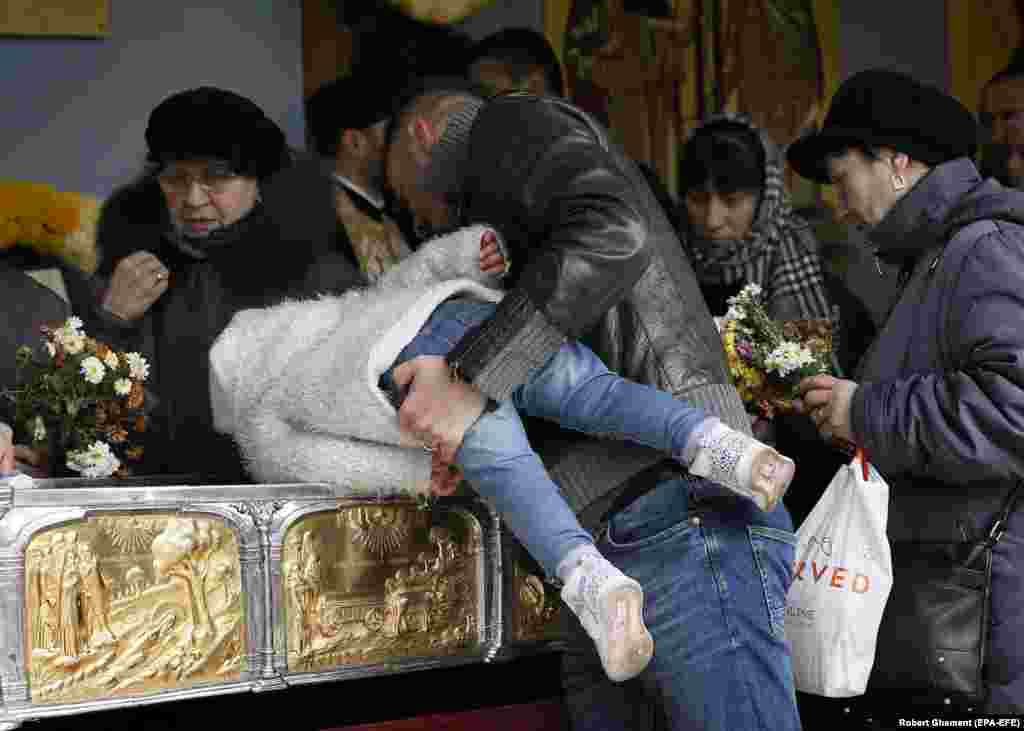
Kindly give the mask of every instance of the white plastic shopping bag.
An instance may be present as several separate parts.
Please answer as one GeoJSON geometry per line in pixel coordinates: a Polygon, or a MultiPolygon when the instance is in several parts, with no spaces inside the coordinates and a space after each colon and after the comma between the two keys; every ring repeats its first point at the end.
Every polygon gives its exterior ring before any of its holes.
{"type": "Polygon", "coordinates": [[[893,578],[891,554],[886,532],[889,492],[887,484],[874,468],[867,465],[859,454],[851,463],[839,469],[821,498],[799,529],[793,582],[787,596],[786,619],[786,636],[791,645],[796,688],[803,692],[830,697],[846,697],[864,694],[873,665],[878,632],[893,578]]]}

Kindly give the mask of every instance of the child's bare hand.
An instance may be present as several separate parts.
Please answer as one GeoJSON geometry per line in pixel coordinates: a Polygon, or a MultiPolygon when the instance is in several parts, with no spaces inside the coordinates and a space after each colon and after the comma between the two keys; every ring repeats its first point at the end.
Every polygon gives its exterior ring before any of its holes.
{"type": "Polygon", "coordinates": [[[460,468],[443,460],[438,451],[434,451],[432,461],[431,482],[430,491],[433,496],[449,496],[454,494],[463,478],[463,474],[460,468]]]}
{"type": "Polygon", "coordinates": [[[493,231],[488,230],[481,235],[480,264],[480,268],[483,273],[497,276],[507,273],[507,263],[500,249],[497,238],[497,234],[493,231]]]}

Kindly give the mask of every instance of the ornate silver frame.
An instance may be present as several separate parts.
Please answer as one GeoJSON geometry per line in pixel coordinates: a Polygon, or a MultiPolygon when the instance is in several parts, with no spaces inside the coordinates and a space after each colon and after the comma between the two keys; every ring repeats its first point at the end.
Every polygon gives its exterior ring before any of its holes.
{"type": "Polygon", "coordinates": [[[0,480],[0,645],[5,649],[0,655],[0,730],[16,728],[27,720],[230,693],[274,691],[296,685],[398,673],[461,664],[502,660],[519,654],[558,649],[559,643],[548,627],[534,639],[510,636],[503,619],[521,611],[513,604],[520,600],[510,588],[510,536],[504,535],[499,517],[477,499],[445,499],[433,507],[439,516],[461,520],[479,531],[479,554],[468,555],[460,566],[472,566],[476,616],[470,623],[474,639],[465,649],[440,655],[404,656],[319,670],[288,669],[284,558],[288,530],[306,518],[363,506],[388,506],[394,510],[418,510],[413,502],[356,499],[338,494],[327,484],[200,485],[137,478],[128,482],[67,480],[16,481],[0,480]],[[51,703],[34,699],[30,680],[26,568],[29,543],[44,532],[93,518],[120,519],[153,514],[172,516],[206,516],[229,526],[237,543],[240,611],[246,626],[244,664],[238,679],[116,697],[99,697],[82,701],[51,703]]]}

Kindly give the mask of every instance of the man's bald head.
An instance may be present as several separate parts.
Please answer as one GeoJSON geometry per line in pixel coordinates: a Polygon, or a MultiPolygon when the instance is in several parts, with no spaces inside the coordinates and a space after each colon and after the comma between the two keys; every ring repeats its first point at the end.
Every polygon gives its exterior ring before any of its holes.
{"type": "Polygon", "coordinates": [[[398,203],[410,213],[418,231],[425,235],[446,229],[454,224],[453,200],[461,184],[459,176],[461,162],[467,153],[468,128],[483,102],[477,95],[460,88],[452,89],[442,88],[422,92],[413,96],[396,114],[390,135],[387,159],[387,176],[388,184],[398,203]]]}

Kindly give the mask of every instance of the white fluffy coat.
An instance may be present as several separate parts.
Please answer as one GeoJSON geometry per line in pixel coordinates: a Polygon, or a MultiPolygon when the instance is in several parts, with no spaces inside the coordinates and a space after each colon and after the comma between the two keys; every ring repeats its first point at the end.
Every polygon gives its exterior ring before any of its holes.
{"type": "Polygon", "coordinates": [[[211,347],[210,387],[215,429],[235,437],[254,479],[264,482],[321,482],[333,484],[340,496],[386,496],[400,494],[427,494],[431,459],[416,440],[400,430],[396,411],[377,382],[441,302],[456,294],[496,302],[502,298],[495,278],[482,274],[479,265],[480,240],[487,227],[473,226],[424,244],[415,254],[396,265],[374,286],[310,300],[289,301],[274,307],[240,311],[211,347]]]}

